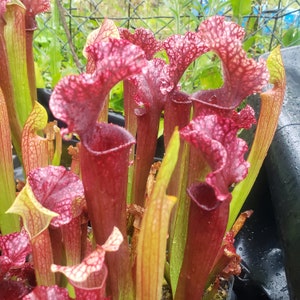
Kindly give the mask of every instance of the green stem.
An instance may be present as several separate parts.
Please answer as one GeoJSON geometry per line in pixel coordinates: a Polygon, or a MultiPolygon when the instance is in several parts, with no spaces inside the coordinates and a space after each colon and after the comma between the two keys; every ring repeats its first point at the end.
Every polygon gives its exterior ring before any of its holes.
{"type": "Polygon", "coordinates": [[[9,67],[11,74],[13,89],[16,111],[22,127],[24,125],[32,109],[32,103],[29,84],[28,80],[27,67],[26,42],[25,23],[25,6],[20,2],[16,0],[7,4],[7,10],[5,15],[6,25],[4,28],[4,35],[6,43],[9,67]]]}
{"type": "Polygon", "coordinates": [[[50,237],[48,229],[46,229],[32,239],[31,238],[32,252],[33,260],[35,273],[36,277],[37,285],[41,285],[48,286],[55,285],[55,275],[50,268],[53,263],[53,257],[50,237]]]}
{"type": "Polygon", "coordinates": [[[21,143],[22,129],[17,115],[15,102],[14,97],[13,86],[10,72],[8,62],[6,45],[4,37],[4,28],[5,24],[3,19],[0,19],[0,79],[0,86],[2,90],[6,104],[6,107],[9,119],[9,124],[11,132],[11,136],[14,148],[20,160],[21,160],[21,143]]]}
{"type": "Polygon", "coordinates": [[[32,106],[34,106],[34,104],[37,99],[36,79],[35,74],[34,60],[33,53],[33,45],[32,47],[33,40],[34,30],[26,30],[26,40],[27,68],[27,73],[30,91],[32,106]]]}
{"type": "MultiPolygon", "coordinates": [[[[181,146],[178,162],[182,162],[179,166],[179,171],[177,171],[179,175],[177,183],[178,187],[177,193],[178,201],[172,214],[171,224],[170,229],[169,246],[170,256],[170,279],[172,290],[175,291],[177,284],[183,259],[186,239],[187,235],[188,220],[189,208],[189,200],[186,193],[188,175],[188,171],[189,153],[190,149],[189,144],[185,143],[181,146]]],[[[176,172],[172,175],[176,177],[176,172]]]]}
{"type": "Polygon", "coordinates": [[[14,214],[5,214],[13,202],[16,196],[15,189],[13,166],[12,158],[11,139],[8,120],[8,116],[4,99],[1,89],[0,90],[0,184],[1,188],[0,199],[0,230],[3,235],[6,234],[15,232],[20,230],[20,226],[19,217],[14,214]]]}

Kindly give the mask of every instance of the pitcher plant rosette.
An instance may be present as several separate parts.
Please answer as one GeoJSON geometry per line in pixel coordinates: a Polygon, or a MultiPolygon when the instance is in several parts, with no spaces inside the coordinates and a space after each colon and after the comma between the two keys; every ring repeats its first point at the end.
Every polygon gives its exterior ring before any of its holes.
{"type": "Polygon", "coordinates": [[[32,49],[35,15],[51,8],[49,1],[3,0],[0,4],[0,250],[0,299],[162,299],[162,285],[168,286],[172,299],[213,299],[221,280],[240,273],[240,259],[234,248],[234,238],[251,212],[245,212],[238,216],[266,155],[276,128],[285,90],[285,76],[279,48],[275,49],[266,61],[250,59],[242,47],[244,29],[220,16],[211,17],[201,23],[196,32],[188,32],[184,35],[173,35],[164,40],[157,40],[151,31],[141,28],[131,31],[116,27],[112,21],[106,19],[100,28],[89,34],[84,53],[87,59],[86,72],[78,75],[69,75],[59,82],[51,94],[50,107],[54,117],[66,124],[65,128],[58,128],[56,122],[48,123],[46,109],[37,102],[32,49]],[[191,95],[181,88],[182,77],[197,59],[211,52],[220,61],[222,82],[219,88],[194,91],[191,95]],[[110,90],[122,80],[124,87],[124,105],[125,129],[107,122],[108,105],[110,90]],[[65,139],[76,137],[77,144],[68,148],[73,160],[70,166],[60,166],[61,137],[65,139]],[[159,130],[163,122],[165,154],[161,162],[153,163],[159,130]],[[17,155],[23,166],[25,181],[15,182],[12,158],[13,153],[17,155]],[[257,122],[254,111],[247,103],[247,97],[260,92],[260,111],[257,122]],[[241,132],[256,124],[255,140],[247,142],[240,137],[241,132]]]}

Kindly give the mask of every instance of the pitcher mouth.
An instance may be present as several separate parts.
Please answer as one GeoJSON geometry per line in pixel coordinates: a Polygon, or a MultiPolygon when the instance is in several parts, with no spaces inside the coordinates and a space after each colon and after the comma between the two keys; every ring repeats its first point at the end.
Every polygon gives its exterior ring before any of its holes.
{"type": "Polygon", "coordinates": [[[97,123],[95,127],[91,130],[90,134],[84,135],[81,140],[84,146],[91,154],[96,155],[101,155],[110,154],[118,151],[122,149],[126,149],[135,143],[135,140],[131,134],[125,129],[117,125],[105,123],[97,123]]]}

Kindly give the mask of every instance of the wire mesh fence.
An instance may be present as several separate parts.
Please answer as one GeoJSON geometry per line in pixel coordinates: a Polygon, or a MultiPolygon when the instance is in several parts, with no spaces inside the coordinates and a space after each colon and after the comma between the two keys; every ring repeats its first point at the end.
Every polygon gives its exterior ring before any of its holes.
{"type": "Polygon", "coordinates": [[[232,1],[198,0],[125,0],[119,1],[97,0],[53,0],[51,13],[46,13],[38,17],[38,29],[35,34],[35,51],[37,63],[44,76],[46,86],[51,87],[65,74],[83,71],[85,62],[82,51],[87,35],[94,29],[100,26],[105,17],[114,20],[117,26],[132,29],[143,27],[152,30],[158,39],[162,39],[171,34],[177,33],[181,34],[189,30],[196,30],[201,21],[212,15],[219,14],[224,15],[228,18],[233,19],[245,28],[246,34],[244,46],[246,50],[257,55],[270,50],[279,44],[284,47],[300,44],[300,4],[299,0],[284,1],[280,0],[266,1],[259,0],[251,1],[251,12],[235,17],[232,1]]]}

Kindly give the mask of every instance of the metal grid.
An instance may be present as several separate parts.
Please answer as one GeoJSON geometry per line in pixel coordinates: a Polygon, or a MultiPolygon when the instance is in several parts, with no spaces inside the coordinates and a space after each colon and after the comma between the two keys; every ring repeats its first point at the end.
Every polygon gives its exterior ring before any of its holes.
{"type": "MultiPolygon", "coordinates": [[[[117,26],[133,29],[140,27],[148,28],[154,32],[157,38],[162,39],[173,33],[183,33],[188,30],[195,30],[202,20],[213,14],[222,14],[231,19],[232,14],[229,1],[197,0],[125,0],[119,1],[97,0],[52,0],[52,13],[46,13],[38,17],[38,29],[35,34],[35,46],[37,55],[41,55],[48,51],[44,48],[54,43],[58,49],[59,47],[63,65],[59,67],[63,69],[65,65],[72,66],[74,72],[82,71],[85,63],[82,52],[87,35],[101,24],[104,18],[108,18],[114,20],[117,26]],[[209,6],[213,3],[218,3],[219,7],[215,6],[209,6]]],[[[300,0],[285,1],[279,0],[271,6],[266,1],[258,0],[256,4],[252,6],[251,14],[242,18],[241,25],[245,27],[247,32],[246,39],[250,42],[256,36],[255,42],[251,42],[251,51],[258,55],[271,49],[277,45],[290,46],[300,43],[300,0]]]]}

